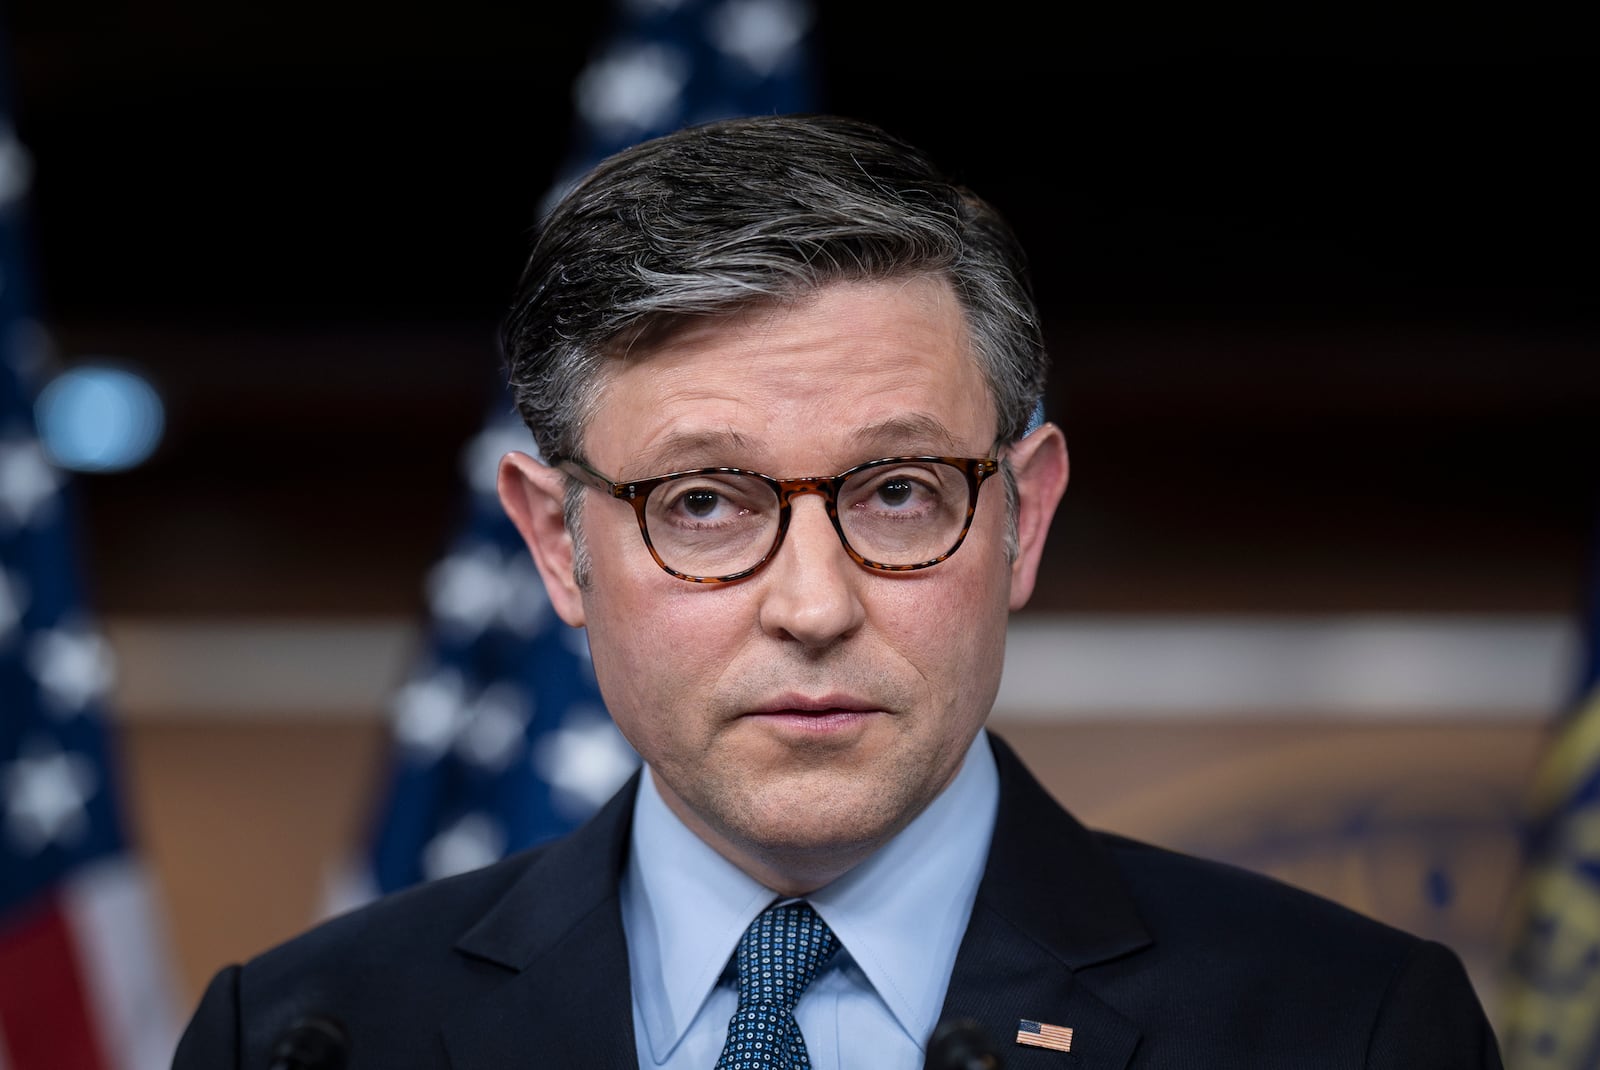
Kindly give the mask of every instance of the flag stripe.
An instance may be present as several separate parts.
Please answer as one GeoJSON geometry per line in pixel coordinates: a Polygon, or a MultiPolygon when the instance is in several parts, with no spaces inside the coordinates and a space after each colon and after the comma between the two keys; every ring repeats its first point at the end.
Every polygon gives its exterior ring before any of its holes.
{"type": "Polygon", "coordinates": [[[161,1069],[170,1065],[181,1018],[176,996],[180,984],[167,951],[171,943],[147,868],[127,853],[81,867],[62,885],[61,910],[71,930],[88,1006],[106,1051],[114,1055],[112,1065],[132,1070],[161,1069]]]}
{"type": "Polygon", "coordinates": [[[73,934],[55,896],[47,896],[30,909],[14,914],[0,938],[0,959],[5,965],[0,971],[0,1023],[10,1070],[109,1070],[99,1048],[98,1033],[78,970],[78,959],[73,934]]]}

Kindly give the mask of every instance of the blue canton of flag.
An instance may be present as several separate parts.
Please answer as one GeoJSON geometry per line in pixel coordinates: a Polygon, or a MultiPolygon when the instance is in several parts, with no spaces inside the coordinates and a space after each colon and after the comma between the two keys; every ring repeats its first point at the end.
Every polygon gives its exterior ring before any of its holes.
{"type": "Polygon", "coordinates": [[[32,404],[46,349],[45,334],[35,322],[24,224],[31,165],[9,122],[9,100],[0,100],[0,1066],[12,1070],[154,1070],[169,1064],[177,1023],[163,940],[121,816],[114,744],[103,705],[112,678],[109,651],[87,612],[80,592],[68,482],[47,456],[36,435],[32,404]]]}
{"type": "MultiPolygon", "coordinates": [[[[365,868],[370,877],[336,893],[334,909],[414,883],[486,864],[514,850],[567,832],[591,815],[639,764],[637,756],[615,729],[595,684],[584,633],[570,629],[553,614],[532,561],[494,494],[497,461],[508,450],[536,453],[531,436],[502,394],[462,460],[470,493],[464,525],[426,582],[431,610],[425,651],[392,702],[392,770],[365,868]]],[[[812,106],[812,76],[807,47],[813,12],[800,0],[623,0],[602,46],[595,51],[574,85],[575,123],[567,161],[540,207],[542,213],[585,170],[613,151],[692,123],[734,115],[803,111],[812,106]]]]}

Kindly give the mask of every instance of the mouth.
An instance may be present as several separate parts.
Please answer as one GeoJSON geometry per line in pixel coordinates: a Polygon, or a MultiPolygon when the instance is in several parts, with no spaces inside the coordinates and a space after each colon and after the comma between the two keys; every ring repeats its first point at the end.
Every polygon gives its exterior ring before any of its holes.
{"type": "Polygon", "coordinates": [[[774,715],[824,716],[835,714],[861,714],[882,712],[882,708],[875,703],[844,694],[831,694],[815,697],[793,694],[784,694],[769,701],[750,711],[751,715],[761,716],[774,715]]]}
{"type": "Polygon", "coordinates": [[[745,713],[747,718],[809,732],[823,732],[838,731],[862,724],[874,716],[887,712],[881,705],[854,696],[839,694],[813,696],[786,694],[772,699],[745,713]]]}

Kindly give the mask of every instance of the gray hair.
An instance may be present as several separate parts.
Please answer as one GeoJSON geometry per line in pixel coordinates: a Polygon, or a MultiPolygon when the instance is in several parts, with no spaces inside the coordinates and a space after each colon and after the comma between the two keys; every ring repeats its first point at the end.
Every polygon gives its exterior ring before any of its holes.
{"type": "Polygon", "coordinates": [[[735,118],[694,126],[628,148],[604,160],[553,207],[541,227],[503,326],[502,340],[513,397],[546,462],[581,456],[582,438],[599,398],[608,361],[649,351],[649,343],[692,317],[724,314],[813,292],[833,283],[934,276],[950,282],[965,313],[972,343],[997,413],[996,443],[1022,438],[1043,394],[1048,361],[1023,251],[1007,223],[989,204],[944,175],[923,152],[871,124],[835,116],[789,115],[735,118]]]}
{"type": "Polygon", "coordinates": [[[547,461],[577,456],[606,362],[693,316],[724,314],[762,302],[790,298],[842,281],[873,281],[928,275],[946,278],[959,296],[998,415],[997,442],[1021,438],[1043,393],[1048,361],[1023,253],[1005,221],[984,201],[945,177],[919,150],[864,122],[829,116],[763,116],[731,119],[690,127],[626,149],[602,162],[556,205],[545,219],[517,289],[502,337],[515,402],[547,461]]]}

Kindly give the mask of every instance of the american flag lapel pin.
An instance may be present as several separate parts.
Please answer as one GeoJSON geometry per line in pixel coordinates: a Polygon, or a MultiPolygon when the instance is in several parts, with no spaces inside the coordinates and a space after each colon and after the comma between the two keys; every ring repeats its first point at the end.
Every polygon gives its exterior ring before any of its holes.
{"type": "Polygon", "coordinates": [[[1070,1053],[1074,1029],[1026,1019],[1019,1021],[1016,1037],[1016,1044],[1044,1048],[1070,1053]]]}

